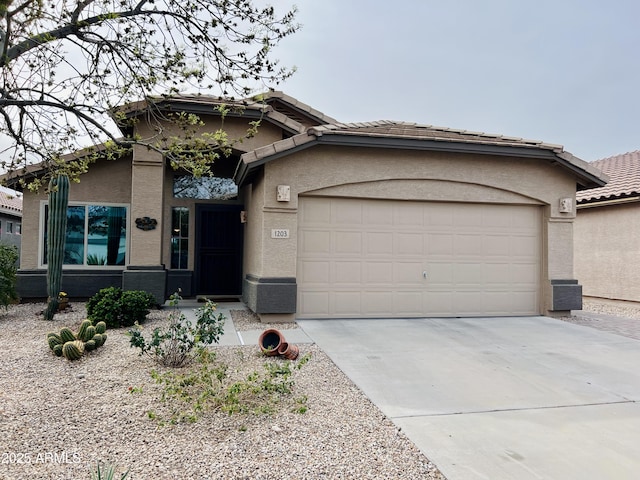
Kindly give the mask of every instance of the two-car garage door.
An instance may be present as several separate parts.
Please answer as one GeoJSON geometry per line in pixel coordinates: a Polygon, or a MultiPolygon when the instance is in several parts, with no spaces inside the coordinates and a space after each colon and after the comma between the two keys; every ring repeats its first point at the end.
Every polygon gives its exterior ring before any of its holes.
{"type": "Polygon", "coordinates": [[[420,202],[319,197],[300,197],[298,216],[298,257],[297,270],[299,318],[412,317],[435,316],[531,315],[539,312],[541,229],[540,207],[529,205],[505,205],[445,202],[420,202]]]}

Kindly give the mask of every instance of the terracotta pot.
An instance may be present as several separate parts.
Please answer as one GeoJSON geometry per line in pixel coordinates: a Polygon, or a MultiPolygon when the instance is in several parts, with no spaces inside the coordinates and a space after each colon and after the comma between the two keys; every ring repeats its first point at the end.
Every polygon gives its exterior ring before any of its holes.
{"type": "Polygon", "coordinates": [[[290,350],[290,346],[288,342],[284,341],[286,342],[282,342],[278,348],[278,354],[280,355],[284,355],[290,350]]]}
{"type": "Polygon", "coordinates": [[[282,334],[278,330],[274,329],[267,329],[259,336],[258,344],[264,354],[270,356],[274,356],[278,354],[278,351],[281,345],[285,340],[282,334]]]}
{"type": "Polygon", "coordinates": [[[279,352],[285,359],[290,360],[294,360],[298,357],[299,353],[299,348],[295,345],[291,344],[285,343],[288,346],[284,350],[280,347],[279,352]]]}

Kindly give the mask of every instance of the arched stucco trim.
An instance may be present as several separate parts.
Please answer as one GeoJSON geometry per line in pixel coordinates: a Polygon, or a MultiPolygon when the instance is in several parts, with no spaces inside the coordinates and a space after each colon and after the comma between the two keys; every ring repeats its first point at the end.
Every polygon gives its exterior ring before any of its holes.
{"type": "Polygon", "coordinates": [[[514,204],[547,205],[542,199],[533,198],[504,188],[468,182],[434,179],[397,178],[399,179],[385,179],[370,181],[346,183],[323,188],[304,191],[299,191],[298,195],[328,196],[402,200],[442,201],[459,202],[503,203],[514,204]]]}

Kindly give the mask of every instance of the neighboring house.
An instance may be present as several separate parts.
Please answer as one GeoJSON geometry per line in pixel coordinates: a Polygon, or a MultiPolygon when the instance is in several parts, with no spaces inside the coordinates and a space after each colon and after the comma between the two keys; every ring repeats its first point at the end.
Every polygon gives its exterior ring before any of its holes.
{"type": "Polygon", "coordinates": [[[19,252],[21,247],[22,213],[22,198],[16,194],[0,189],[0,243],[5,244],[17,246],[19,252]]]}
{"type": "Polygon", "coordinates": [[[640,151],[635,151],[594,161],[590,165],[599,169],[609,177],[610,181],[606,186],[577,192],[578,215],[575,224],[575,272],[583,284],[583,292],[585,296],[628,301],[640,302],[640,151]]]}
{"type": "MultiPolygon", "coordinates": [[[[280,92],[271,92],[260,102],[243,100],[244,113],[228,113],[223,125],[233,139],[242,135],[250,121],[262,118],[258,134],[238,145],[232,157],[219,160],[214,167],[217,178],[198,181],[172,170],[162,156],[145,148],[135,148],[127,159],[98,162],[70,189],[69,229],[63,289],[73,297],[86,297],[107,284],[152,291],[160,302],[180,287],[184,296],[241,297],[264,321],[285,321],[300,318],[466,316],[559,314],[581,306],[580,286],[573,276],[573,232],[575,191],[605,185],[599,171],[554,145],[508,137],[399,122],[341,123],[280,92]]],[[[44,236],[47,196],[24,192],[23,249],[19,286],[21,297],[46,297],[44,236]]],[[[143,137],[150,135],[144,116],[150,110],[200,114],[209,132],[222,126],[215,109],[221,100],[202,96],[178,96],[128,105],[123,111],[141,121],[135,126],[143,137]]]]}

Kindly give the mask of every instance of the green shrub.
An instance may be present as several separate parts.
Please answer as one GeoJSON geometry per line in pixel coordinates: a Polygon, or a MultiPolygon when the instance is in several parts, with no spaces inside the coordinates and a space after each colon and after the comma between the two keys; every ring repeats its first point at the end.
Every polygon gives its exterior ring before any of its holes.
{"type": "Polygon", "coordinates": [[[9,305],[17,300],[16,283],[17,261],[19,257],[17,246],[0,244],[0,306],[7,308],[9,305]]]}
{"type": "Polygon", "coordinates": [[[131,347],[140,348],[140,355],[146,354],[152,356],[161,364],[172,367],[181,367],[191,362],[196,354],[208,345],[218,342],[220,337],[223,333],[225,318],[223,314],[215,314],[216,306],[213,302],[208,301],[201,307],[195,309],[196,322],[195,326],[179,309],[178,305],[181,298],[177,292],[170,297],[170,304],[174,309],[170,316],[170,325],[165,329],[155,328],[150,339],[145,339],[139,328],[133,328],[129,330],[130,342],[131,347]]]}
{"type": "Polygon", "coordinates": [[[101,290],[88,300],[86,307],[88,317],[95,322],[104,321],[108,327],[115,328],[131,326],[144,320],[156,303],[154,296],[147,292],[136,290],[124,291],[117,287],[108,287],[101,290]]]}
{"type": "Polygon", "coordinates": [[[129,291],[123,291],[121,298],[121,313],[122,315],[121,326],[132,326],[136,323],[142,322],[150,312],[151,309],[157,304],[154,296],[148,292],[136,290],[131,290],[129,291]]]}

